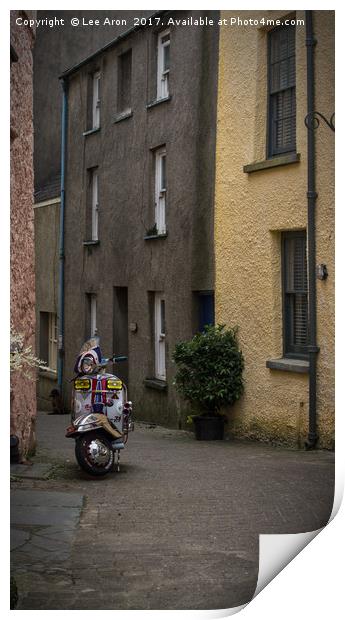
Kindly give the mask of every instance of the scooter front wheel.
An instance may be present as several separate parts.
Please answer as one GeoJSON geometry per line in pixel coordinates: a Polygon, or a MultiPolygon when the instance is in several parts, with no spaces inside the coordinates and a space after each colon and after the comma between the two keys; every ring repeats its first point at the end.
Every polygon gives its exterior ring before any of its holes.
{"type": "Polygon", "coordinates": [[[79,436],[76,440],[75,451],[77,462],[84,471],[94,476],[102,476],[110,472],[114,463],[114,453],[110,442],[104,434],[94,431],[79,436]]]}

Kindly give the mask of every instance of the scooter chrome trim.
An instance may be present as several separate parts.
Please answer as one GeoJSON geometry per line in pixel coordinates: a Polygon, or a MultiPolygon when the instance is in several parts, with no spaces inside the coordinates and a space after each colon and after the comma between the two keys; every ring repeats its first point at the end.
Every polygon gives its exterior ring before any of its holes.
{"type": "Polygon", "coordinates": [[[96,466],[105,466],[109,461],[110,455],[110,451],[108,447],[102,442],[102,440],[97,438],[91,441],[87,448],[87,452],[89,460],[96,466]]]}
{"type": "Polygon", "coordinates": [[[70,427],[66,431],[66,436],[70,437],[78,435],[85,432],[89,432],[91,430],[96,430],[100,428],[104,429],[109,435],[115,439],[121,438],[122,434],[116,429],[111,425],[108,419],[104,414],[99,414],[94,413],[88,414],[78,417],[70,427]]]}

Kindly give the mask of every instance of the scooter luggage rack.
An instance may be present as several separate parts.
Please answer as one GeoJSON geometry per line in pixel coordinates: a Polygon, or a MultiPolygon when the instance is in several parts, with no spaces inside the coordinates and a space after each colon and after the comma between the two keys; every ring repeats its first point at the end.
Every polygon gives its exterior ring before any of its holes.
{"type": "Polygon", "coordinates": [[[121,390],[107,389],[94,389],[96,390],[91,389],[90,391],[91,395],[100,394],[111,395],[116,399],[118,400],[118,392],[121,390]]]}
{"type": "Polygon", "coordinates": [[[91,389],[90,391],[93,393],[99,393],[103,392],[110,393],[114,393],[121,392],[121,390],[119,387],[118,389],[112,388],[107,388],[105,389],[91,389]]]}
{"type": "Polygon", "coordinates": [[[118,389],[120,390],[112,389],[99,389],[91,390],[93,389],[89,390],[93,393],[103,393],[101,392],[110,393],[114,393],[122,390],[118,389]]]}

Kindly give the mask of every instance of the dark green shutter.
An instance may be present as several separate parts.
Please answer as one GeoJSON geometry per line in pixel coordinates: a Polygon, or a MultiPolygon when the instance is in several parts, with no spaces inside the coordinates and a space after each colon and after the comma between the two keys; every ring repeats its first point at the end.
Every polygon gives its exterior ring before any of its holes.
{"type": "Polygon", "coordinates": [[[272,30],[268,35],[268,95],[269,99],[268,130],[268,157],[296,150],[296,105],[295,82],[295,29],[292,25],[272,30]]]}
{"type": "Polygon", "coordinates": [[[307,357],[308,333],[308,293],[307,270],[306,247],[306,235],[305,231],[292,231],[283,233],[282,238],[283,262],[283,307],[284,339],[284,355],[290,357],[307,357]]]}

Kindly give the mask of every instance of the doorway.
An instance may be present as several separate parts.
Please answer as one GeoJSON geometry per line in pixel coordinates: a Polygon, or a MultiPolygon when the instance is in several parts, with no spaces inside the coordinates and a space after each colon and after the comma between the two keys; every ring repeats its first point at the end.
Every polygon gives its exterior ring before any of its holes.
{"type": "MultiPolygon", "coordinates": [[[[114,287],[113,306],[113,352],[117,355],[124,355],[128,357],[129,352],[128,349],[128,287],[114,287]]],[[[128,387],[129,371],[129,360],[115,365],[115,374],[119,376],[126,384],[128,387]]]]}

